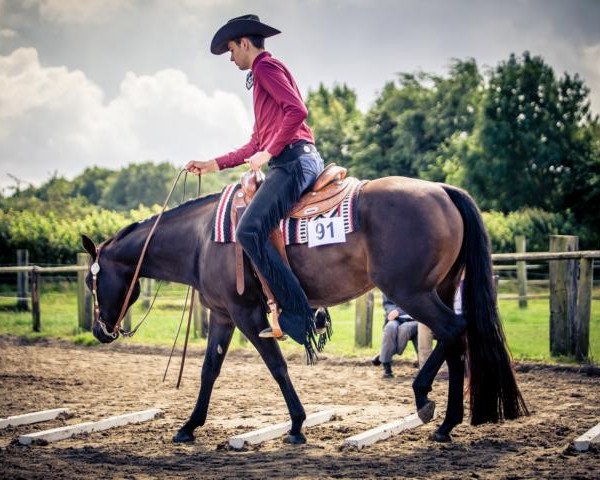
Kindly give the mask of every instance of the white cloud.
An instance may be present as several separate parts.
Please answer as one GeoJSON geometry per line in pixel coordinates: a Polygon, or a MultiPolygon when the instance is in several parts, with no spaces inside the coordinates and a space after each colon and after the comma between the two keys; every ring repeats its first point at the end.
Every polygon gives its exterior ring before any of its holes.
{"type": "Polygon", "coordinates": [[[64,23],[68,24],[73,23],[78,24],[90,22],[103,22],[119,11],[130,8],[133,2],[132,0],[29,0],[31,4],[37,4],[41,16],[46,19],[58,23],[64,23]]]}
{"type": "Polygon", "coordinates": [[[587,47],[583,49],[583,65],[584,67],[583,74],[585,78],[587,86],[591,88],[590,96],[591,98],[592,108],[594,112],[600,112],[600,43],[595,45],[587,47]]]}
{"type": "Polygon", "coordinates": [[[17,32],[14,30],[7,28],[3,28],[5,29],[0,29],[0,38],[4,38],[8,39],[9,38],[13,38],[17,36],[17,32]]]}
{"type": "Polygon", "coordinates": [[[251,130],[251,119],[241,100],[235,95],[218,91],[210,96],[190,83],[185,74],[177,70],[163,70],[151,75],[137,75],[129,71],[121,84],[119,94],[112,100],[106,102],[103,91],[80,71],[73,71],[63,67],[45,67],[40,64],[36,49],[22,48],[0,58],[0,183],[8,183],[7,172],[37,183],[45,180],[53,171],[70,176],[78,174],[87,166],[94,165],[116,168],[132,163],[150,160],[169,160],[179,166],[191,159],[208,158],[227,151],[247,141],[251,130]]]}

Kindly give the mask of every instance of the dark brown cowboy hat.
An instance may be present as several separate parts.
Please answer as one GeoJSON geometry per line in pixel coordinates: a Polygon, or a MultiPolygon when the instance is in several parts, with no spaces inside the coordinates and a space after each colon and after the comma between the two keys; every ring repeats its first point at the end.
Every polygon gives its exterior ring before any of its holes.
{"type": "Polygon", "coordinates": [[[263,23],[261,23],[257,15],[249,14],[231,19],[217,31],[212,40],[210,49],[213,54],[220,55],[228,51],[227,45],[229,41],[246,36],[254,35],[264,37],[269,37],[281,33],[280,31],[263,23]]]}

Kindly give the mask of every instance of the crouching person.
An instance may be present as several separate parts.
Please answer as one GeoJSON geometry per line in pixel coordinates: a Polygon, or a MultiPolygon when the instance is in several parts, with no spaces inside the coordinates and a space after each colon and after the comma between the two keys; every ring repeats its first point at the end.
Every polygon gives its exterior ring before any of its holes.
{"type": "Polygon", "coordinates": [[[379,354],[372,359],[372,363],[376,366],[383,365],[383,378],[393,378],[392,365],[392,357],[396,354],[401,355],[404,351],[409,341],[412,341],[416,351],[418,347],[417,338],[418,323],[399,307],[392,302],[383,294],[383,306],[385,311],[383,336],[381,350],[379,354]]]}

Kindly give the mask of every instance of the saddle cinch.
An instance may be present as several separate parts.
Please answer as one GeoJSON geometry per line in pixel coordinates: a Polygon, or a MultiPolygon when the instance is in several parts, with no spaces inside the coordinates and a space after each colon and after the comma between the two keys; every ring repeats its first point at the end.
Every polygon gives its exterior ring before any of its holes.
{"type": "MultiPolygon", "coordinates": [[[[305,193],[293,207],[289,216],[296,219],[311,218],[331,210],[339,205],[359,180],[353,177],[346,178],[347,169],[332,163],[326,166],[315,182],[311,190],[305,193]]],[[[241,187],[235,195],[231,206],[231,219],[234,230],[237,225],[239,219],[264,180],[265,176],[261,171],[248,171],[242,176],[241,187]]],[[[279,325],[278,319],[280,310],[270,289],[261,274],[255,269],[267,299],[267,303],[272,314],[272,329],[274,338],[283,339],[284,335],[279,325]]],[[[236,268],[236,287],[238,294],[242,295],[244,291],[244,259],[243,252],[240,242],[235,242],[236,268]]],[[[286,253],[284,240],[281,230],[277,227],[270,233],[270,240],[288,266],[290,265],[286,253]]]]}

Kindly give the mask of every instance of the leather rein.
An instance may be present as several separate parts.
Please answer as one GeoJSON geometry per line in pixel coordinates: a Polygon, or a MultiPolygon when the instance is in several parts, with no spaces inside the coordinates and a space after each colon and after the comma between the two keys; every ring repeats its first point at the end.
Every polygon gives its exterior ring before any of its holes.
{"type": "Polygon", "coordinates": [[[90,269],[92,276],[92,293],[94,305],[94,324],[98,324],[104,334],[114,339],[120,334],[124,336],[131,337],[137,330],[141,322],[131,331],[126,331],[120,328],[129,304],[133,290],[138,279],[142,264],[150,241],[163,214],[181,176],[185,171],[186,175],[188,170],[182,169],[177,176],[167,197],[148,235],[144,244],[125,298],[122,305],[119,315],[111,332],[101,318],[100,308],[98,298],[97,277],[101,269],[99,263],[102,247],[110,241],[101,243],[96,249],[96,258],[90,269]]]}

